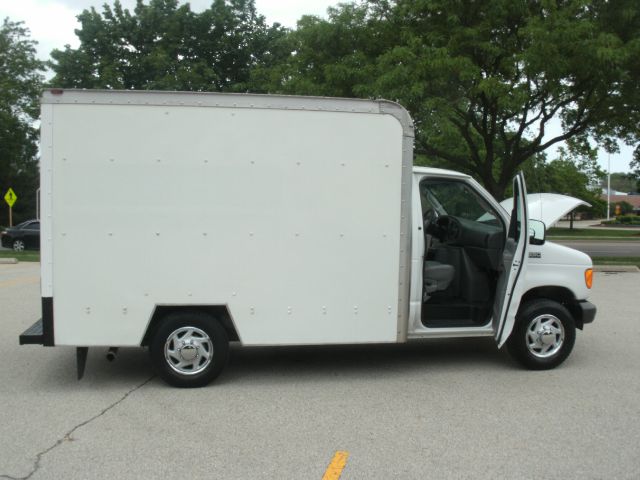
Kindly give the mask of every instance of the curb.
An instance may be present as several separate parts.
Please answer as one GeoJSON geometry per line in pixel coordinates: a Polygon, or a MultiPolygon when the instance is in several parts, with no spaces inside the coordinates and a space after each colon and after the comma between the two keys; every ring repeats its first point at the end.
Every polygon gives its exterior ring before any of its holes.
{"type": "Polygon", "coordinates": [[[633,265],[594,265],[593,268],[595,272],[626,272],[639,273],[640,271],[637,266],[633,265]]]}
{"type": "Polygon", "coordinates": [[[18,262],[19,261],[15,258],[0,258],[0,264],[17,264],[18,262]]]}

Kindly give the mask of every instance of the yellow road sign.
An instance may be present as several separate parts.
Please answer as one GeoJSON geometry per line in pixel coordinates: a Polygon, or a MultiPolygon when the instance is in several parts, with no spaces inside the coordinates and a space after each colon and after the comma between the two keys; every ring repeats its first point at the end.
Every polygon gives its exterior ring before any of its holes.
{"type": "Polygon", "coordinates": [[[15,193],[12,189],[13,188],[9,188],[4,197],[5,200],[7,204],[11,207],[13,206],[17,199],[17,195],[15,193]]]}

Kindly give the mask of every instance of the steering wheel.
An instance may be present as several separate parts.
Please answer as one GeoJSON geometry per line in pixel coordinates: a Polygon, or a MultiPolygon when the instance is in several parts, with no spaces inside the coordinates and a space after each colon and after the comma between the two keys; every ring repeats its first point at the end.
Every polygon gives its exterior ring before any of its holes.
{"type": "Polygon", "coordinates": [[[432,208],[428,208],[423,214],[423,223],[424,231],[428,233],[428,229],[430,225],[435,225],[435,222],[436,224],[438,217],[438,213],[432,208]]]}
{"type": "Polygon", "coordinates": [[[457,240],[461,233],[461,226],[456,218],[448,215],[444,215],[439,217],[437,222],[437,226],[441,233],[442,238],[441,239],[448,242],[453,242],[457,240]]]}

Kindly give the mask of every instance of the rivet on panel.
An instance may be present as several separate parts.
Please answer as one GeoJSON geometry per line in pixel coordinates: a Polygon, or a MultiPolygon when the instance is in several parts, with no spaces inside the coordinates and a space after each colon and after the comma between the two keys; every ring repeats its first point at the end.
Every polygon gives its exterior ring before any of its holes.
{"type": "Polygon", "coordinates": [[[252,237],[253,237],[254,233],[253,232],[249,232],[249,236],[252,237]]]}
{"type": "Polygon", "coordinates": [[[205,236],[207,236],[207,232],[203,232],[203,236],[207,237],[205,236]]]}
{"type": "Polygon", "coordinates": [[[232,292],[232,296],[234,297],[238,294],[236,292],[232,292]]]}
{"type": "Polygon", "coordinates": [[[358,306],[354,306],[354,314],[356,314],[357,316],[358,312],[358,306]]]}
{"type": "Polygon", "coordinates": [[[155,234],[156,236],[160,236],[160,232],[155,232],[155,234]]]}
{"type": "Polygon", "coordinates": [[[108,236],[113,236],[113,233],[112,232],[108,232],[108,236]]]}
{"type": "Polygon", "coordinates": [[[85,312],[87,313],[85,314],[89,314],[91,313],[91,309],[90,307],[86,307],[85,312]]]}
{"type": "Polygon", "coordinates": [[[292,307],[287,307],[287,311],[288,315],[291,315],[292,313],[292,307]]]}
{"type": "Polygon", "coordinates": [[[326,315],[327,311],[327,309],[325,305],[324,307],[323,305],[322,310],[323,315],[326,315]]]}
{"type": "Polygon", "coordinates": [[[254,307],[250,307],[250,314],[253,315],[254,315],[255,311],[254,307]]]}
{"type": "Polygon", "coordinates": [[[123,307],[122,312],[123,315],[126,315],[128,311],[127,308],[128,307],[123,307]]]}

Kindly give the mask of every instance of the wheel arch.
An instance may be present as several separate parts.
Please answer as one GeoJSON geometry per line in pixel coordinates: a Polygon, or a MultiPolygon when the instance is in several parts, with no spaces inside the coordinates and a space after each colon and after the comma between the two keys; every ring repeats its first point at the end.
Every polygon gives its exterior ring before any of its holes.
{"type": "Polygon", "coordinates": [[[141,346],[148,346],[151,338],[156,330],[162,322],[162,320],[166,315],[171,313],[200,312],[208,314],[220,322],[225,329],[228,335],[229,341],[241,341],[227,305],[156,305],[141,342],[141,346]]]}
{"type": "Polygon", "coordinates": [[[519,312],[531,301],[539,299],[546,299],[556,301],[565,307],[569,312],[573,318],[578,329],[583,329],[584,324],[582,317],[582,311],[578,305],[578,301],[574,293],[566,287],[560,286],[541,286],[530,289],[522,297],[519,312]]]}

